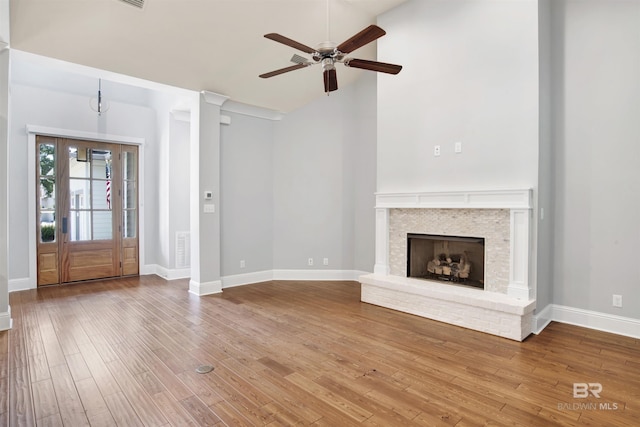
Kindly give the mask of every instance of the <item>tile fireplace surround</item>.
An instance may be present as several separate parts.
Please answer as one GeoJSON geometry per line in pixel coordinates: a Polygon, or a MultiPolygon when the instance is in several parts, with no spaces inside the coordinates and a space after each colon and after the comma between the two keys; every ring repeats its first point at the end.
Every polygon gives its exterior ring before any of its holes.
{"type": "Polygon", "coordinates": [[[361,301],[520,341],[531,333],[533,311],[535,307],[534,290],[529,284],[532,201],[532,190],[512,190],[411,193],[377,193],[376,198],[376,262],[373,274],[361,276],[361,301]],[[464,286],[407,277],[407,235],[410,233],[479,237],[485,238],[485,290],[464,286]]]}

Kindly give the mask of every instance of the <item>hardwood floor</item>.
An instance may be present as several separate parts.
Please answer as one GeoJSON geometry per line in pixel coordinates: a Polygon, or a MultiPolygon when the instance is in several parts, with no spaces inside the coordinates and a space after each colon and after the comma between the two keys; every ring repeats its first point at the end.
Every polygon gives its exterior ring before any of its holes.
{"type": "Polygon", "coordinates": [[[222,294],[199,298],[189,294],[187,281],[167,282],[155,275],[10,293],[14,329],[0,333],[0,425],[82,426],[257,425],[377,426],[496,425],[546,426],[557,425],[640,426],[640,340],[554,323],[543,332],[520,343],[359,302],[359,284],[352,282],[271,282],[227,289],[222,294]],[[574,383],[601,383],[600,397],[574,398],[574,383]],[[207,363],[216,369],[208,374],[197,374],[194,369],[207,363]]]}

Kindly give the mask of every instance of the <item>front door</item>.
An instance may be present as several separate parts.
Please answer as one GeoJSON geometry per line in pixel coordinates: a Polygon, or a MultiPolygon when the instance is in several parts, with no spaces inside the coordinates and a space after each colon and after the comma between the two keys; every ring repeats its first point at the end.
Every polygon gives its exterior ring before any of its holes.
{"type": "Polygon", "coordinates": [[[37,137],[38,158],[39,202],[38,285],[65,283],[126,275],[138,274],[137,203],[137,148],[107,143],[58,138],[37,137]]]}

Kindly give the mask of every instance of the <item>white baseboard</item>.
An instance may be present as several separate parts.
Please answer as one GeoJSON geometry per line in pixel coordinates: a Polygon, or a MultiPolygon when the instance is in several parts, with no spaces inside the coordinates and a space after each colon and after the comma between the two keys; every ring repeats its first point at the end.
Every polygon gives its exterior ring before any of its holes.
{"type": "Polygon", "coordinates": [[[11,292],[19,291],[23,290],[36,289],[37,285],[36,281],[29,278],[21,278],[19,279],[12,279],[8,281],[8,291],[11,292]]]}
{"type": "Polygon", "coordinates": [[[273,270],[273,280],[288,280],[331,281],[357,281],[360,276],[366,274],[370,274],[367,272],[352,270],[273,270]]]}
{"type": "Polygon", "coordinates": [[[220,293],[222,292],[222,281],[220,280],[202,283],[191,280],[189,283],[189,292],[198,296],[210,295],[220,293]]]}
{"type": "Polygon", "coordinates": [[[588,310],[553,304],[550,304],[538,314],[534,315],[534,328],[533,333],[538,334],[552,321],[574,325],[635,338],[640,338],[640,319],[631,318],[588,310]]]}
{"type": "Polygon", "coordinates": [[[540,333],[552,320],[552,304],[550,304],[540,311],[535,313],[532,318],[532,333],[536,334],[536,335],[540,333]]]}
{"type": "Polygon", "coordinates": [[[222,287],[223,289],[257,283],[269,281],[273,280],[274,275],[272,270],[268,270],[264,271],[260,271],[235,275],[225,276],[221,278],[222,282],[222,287]]]}
{"type": "Polygon", "coordinates": [[[188,278],[191,276],[191,272],[190,268],[182,269],[168,269],[159,265],[155,265],[155,272],[153,273],[167,280],[175,280],[188,278]]]}
{"type": "Polygon", "coordinates": [[[6,312],[0,313],[0,331],[8,330],[12,328],[11,308],[9,305],[8,308],[6,312]]]}

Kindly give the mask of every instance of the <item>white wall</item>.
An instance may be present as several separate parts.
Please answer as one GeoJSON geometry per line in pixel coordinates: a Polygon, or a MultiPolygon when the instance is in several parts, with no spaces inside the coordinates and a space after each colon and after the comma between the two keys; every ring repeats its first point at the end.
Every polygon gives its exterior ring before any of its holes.
{"type": "Polygon", "coordinates": [[[273,133],[274,121],[240,114],[223,112],[231,118],[231,124],[221,126],[221,238],[222,276],[228,276],[273,270],[273,217],[274,213],[273,188],[273,133]],[[240,260],[245,260],[245,268],[240,267],[240,260]]]}
{"type": "Polygon", "coordinates": [[[537,182],[538,132],[538,58],[537,0],[509,1],[477,0],[440,1],[436,0],[412,0],[379,17],[378,24],[388,33],[378,41],[378,60],[404,65],[403,70],[397,76],[381,75],[378,79],[378,191],[429,191],[535,187],[537,182]],[[454,155],[454,144],[462,141],[463,153],[454,155]],[[434,145],[441,145],[441,157],[433,157],[434,145]]]}
{"type": "Polygon", "coordinates": [[[559,1],[553,0],[552,7],[553,136],[555,180],[554,275],[554,303],[562,305],[640,319],[640,299],[637,294],[640,283],[639,243],[640,235],[640,199],[637,192],[640,184],[640,2],[619,0],[559,1]],[[623,308],[612,308],[612,294],[623,294],[623,308]]]}

